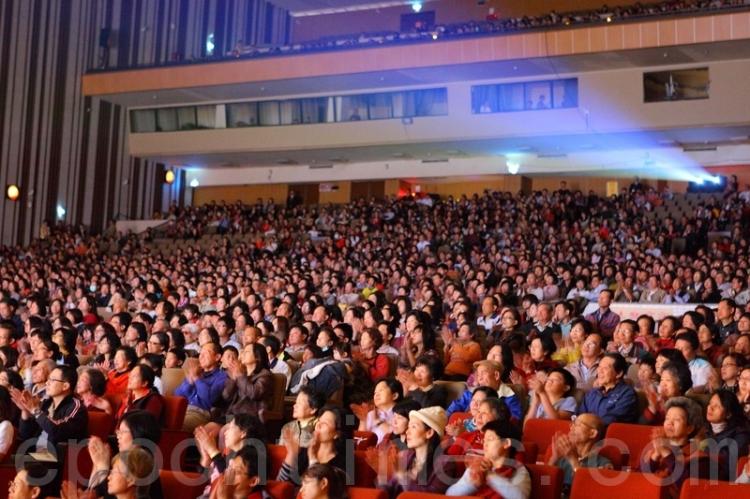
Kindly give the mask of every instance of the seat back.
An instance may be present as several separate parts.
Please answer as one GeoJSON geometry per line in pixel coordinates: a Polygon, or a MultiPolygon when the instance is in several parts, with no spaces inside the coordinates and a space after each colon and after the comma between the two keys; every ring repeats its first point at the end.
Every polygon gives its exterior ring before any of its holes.
{"type": "Polygon", "coordinates": [[[270,404],[268,408],[264,413],[264,421],[279,421],[283,419],[284,411],[284,400],[286,388],[286,378],[283,374],[277,373],[272,373],[273,379],[273,392],[270,404]]]}
{"type": "Polygon", "coordinates": [[[529,442],[535,444],[537,447],[539,455],[544,455],[547,449],[550,444],[555,433],[559,432],[568,433],[570,426],[570,421],[555,419],[530,419],[526,421],[523,430],[523,435],[522,439],[524,443],[529,442]]]}
{"type": "Polygon", "coordinates": [[[114,420],[113,416],[100,411],[88,411],[88,419],[87,428],[89,436],[96,436],[106,442],[108,438],[112,433],[114,425],[114,420]]]}
{"type": "Polygon", "coordinates": [[[607,429],[605,437],[606,438],[602,452],[609,457],[606,453],[609,448],[624,446],[628,450],[625,452],[621,452],[622,456],[620,466],[627,466],[631,469],[638,469],[641,457],[644,450],[652,439],[653,430],[658,427],[652,426],[623,423],[611,423],[607,429]]]}
{"type": "Polygon", "coordinates": [[[295,488],[290,482],[271,480],[267,480],[266,490],[272,499],[294,499],[295,495],[295,488]]]}
{"type": "Polygon", "coordinates": [[[609,499],[662,499],[665,489],[659,482],[659,478],[652,474],[647,475],[642,473],[582,467],[575,473],[572,485],[570,499],[589,499],[599,497],[605,497],[609,499]]]}
{"type": "Polygon", "coordinates": [[[284,446],[275,444],[268,444],[267,446],[269,462],[270,466],[270,471],[269,478],[273,478],[277,477],[286,456],[286,449],[284,446]]]}
{"type": "Polygon", "coordinates": [[[531,479],[532,486],[531,491],[531,496],[536,499],[558,499],[561,497],[563,480],[563,471],[558,467],[554,466],[531,464],[526,464],[526,468],[528,469],[531,479]]]}
{"type": "Polygon", "coordinates": [[[199,473],[176,471],[160,470],[159,475],[163,496],[166,498],[194,498],[200,496],[208,482],[207,478],[203,475],[199,473]]]}
{"type": "Polygon", "coordinates": [[[388,497],[387,493],[382,489],[378,489],[358,487],[348,487],[348,494],[350,499],[387,499],[388,497]]]}
{"type": "Polygon", "coordinates": [[[438,380],[440,381],[435,381],[435,385],[439,385],[444,387],[447,393],[447,404],[451,403],[455,400],[461,397],[466,388],[466,383],[459,381],[448,381],[438,380]]]}
{"type": "Polygon", "coordinates": [[[166,396],[170,396],[174,395],[174,392],[184,379],[185,375],[183,368],[164,368],[161,376],[163,392],[162,395],[166,396]]]}
{"type": "Polygon", "coordinates": [[[460,423],[467,419],[471,418],[471,412],[455,412],[451,414],[447,424],[455,425],[460,423]]]}
{"type": "Polygon", "coordinates": [[[178,430],[162,429],[161,436],[158,446],[162,454],[163,464],[163,469],[170,470],[180,470],[185,469],[185,457],[186,451],[189,446],[194,445],[193,437],[189,432],[178,430]]]}
{"type": "MultiPolygon", "coordinates": [[[[422,492],[403,492],[397,496],[397,499],[436,499],[446,497],[442,494],[430,493],[422,492]]],[[[454,499],[479,499],[475,496],[450,496],[454,499]]]]}
{"type": "Polygon", "coordinates": [[[374,487],[377,476],[376,472],[370,466],[367,461],[365,451],[355,450],[355,486],[360,487],[374,487]]]}
{"type": "Polygon", "coordinates": [[[750,485],[744,484],[735,484],[731,482],[725,482],[699,479],[695,480],[684,480],[681,490],[680,499],[726,499],[732,497],[750,497],[750,485]]]}
{"type": "Polygon", "coordinates": [[[186,399],[184,397],[176,396],[163,396],[164,402],[164,424],[166,429],[173,430],[181,430],[183,425],[184,420],[188,404],[186,399]]]}
{"type": "Polygon", "coordinates": [[[389,365],[389,371],[388,375],[389,377],[393,377],[396,375],[398,367],[399,359],[400,358],[396,355],[391,354],[387,354],[386,357],[388,359],[389,365]]]}
{"type": "Polygon", "coordinates": [[[377,436],[375,433],[368,431],[354,431],[353,436],[355,443],[355,448],[358,450],[364,450],[375,447],[377,444],[377,436]]]}

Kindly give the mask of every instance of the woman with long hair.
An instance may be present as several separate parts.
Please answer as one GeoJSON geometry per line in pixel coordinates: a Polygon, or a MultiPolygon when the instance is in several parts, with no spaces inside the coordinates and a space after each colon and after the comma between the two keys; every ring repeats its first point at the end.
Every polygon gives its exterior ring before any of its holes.
{"type": "Polygon", "coordinates": [[[222,393],[222,397],[228,404],[226,415],[231,416],[238,414],[250,414],[256,416],[263,422],[264,412],[269,408],[273,390],[273,376],[269,369],[268,355],[264,346],[259,343],[253,343],[243,347],[240,359],[230,359],[227,366],[227,380],[222,393]]]}

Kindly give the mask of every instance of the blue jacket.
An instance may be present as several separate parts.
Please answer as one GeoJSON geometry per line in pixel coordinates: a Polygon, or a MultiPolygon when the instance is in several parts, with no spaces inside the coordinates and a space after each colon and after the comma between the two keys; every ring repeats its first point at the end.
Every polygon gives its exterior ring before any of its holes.
{"type": "MultiPolygon", "coordinates": [[[[519,420],[523,419],[521,403],[517,395],[513,392],[511,388],[503,384],[498,390],[499,398],[502,399],[510,411],[511,416],[519,420]]],[[[448,406],[447,413],[448,418],[453,412],[467,412],[469,411],[473,390],[467,388],[458,399],[455,400],[448,406]]]]}
{"type": "Polygon", "coordinates": [[[607,426],[613,422],[628,423],[635,423],[637,420],[637,396],[633,387],[623,381],[619,381],[612,389],[605,393],[601,388],[592,389],[586,393],[578,409],[578,414],[587,413],[591,413],[600,417],[603,423],[607,426]]]}
{"type": "Polygon", "coordinates": [[[190,384],[186,378],[175,391],[175,395],[184,397],[188,400],[188,404],[204,410],[209,411],[217,404],[221,397],[223,389],[227,379],[226,373],[218,367],[209,373],[204,373],[196,380],[194,384],[190,384]]]}

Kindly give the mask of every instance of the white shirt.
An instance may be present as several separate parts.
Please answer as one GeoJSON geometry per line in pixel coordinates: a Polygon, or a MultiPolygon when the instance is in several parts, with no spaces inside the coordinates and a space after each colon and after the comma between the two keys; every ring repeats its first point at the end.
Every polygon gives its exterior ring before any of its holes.
{"type": "Polygon", "coordinates": [[[708,384],[709,376],[713,369],[709,362],[702,358],[697,357],[687,363],[690,371],[694,389],[697,388],[706,386],[708,384]]]}

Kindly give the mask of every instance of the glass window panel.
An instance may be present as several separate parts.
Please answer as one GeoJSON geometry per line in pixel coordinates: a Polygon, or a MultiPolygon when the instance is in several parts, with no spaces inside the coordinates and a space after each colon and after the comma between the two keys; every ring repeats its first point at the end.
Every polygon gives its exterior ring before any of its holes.
{"type": "Polygon", "coordinates": [[[395,92],[391,93],[391,97],[393,114],[393,118],[400,118],[404,116],[404,112],[406,99],[406,92],[395,92]]]}
{"type": "Polygon", "coordinates": [[[282,125],[287,125],[300,124],[301,122],[300,106],[298,100],[280,101],[280,120],[282,125]]]}
{"type": "Polygon", "coordinates": [[[131,121],[131,129],[133,133],[141,133],[156,132],[156,115],[155,110],[135,110],[130,113],[131,121]]]}
{"type": "Polygon", "coordinates": [[[524,88],[523,84],[508,84],[506,85],[501,85],[499,89],[499,105],[500,111],[506,112],[511,111],[520,111],[524,109],[524,88]]]}
{"type": "Polygon", "coordinates": [[[182,107],[177,109],[178,129],[181,130],[191,130],[195,129],[197,125],[196,116],[196,111],[195,107],[182,107]]]}
{"type": "Polygon", "coordinates": [[[301,123],[324,123],[328,121],[334,121],[328,119],[328,106],[331,105],[331,111],[333,108],[332,103],[332,99],[323,97],[324,98],[315,98],[301,99],[299,100],[301,123]]]}
{"type": "Polygon", "coordinates": [[[578,92],[577,79],[573,78],[571,79],[557,80],[553,82],[553,104],[554,108],[572,108],[578,106],[578,92]]]}
{"type": "Polygon", "coordinates": [[[448,110],[447,105],[447,89],[440,88],[438,89],[430,89],[418,91],[420,95],[419,105],[417,109],[418,116],[434,116],[447,115],[448,110]]]}
{"type": "Polygon", "coordinates": [[[368,118],[367,111],[368,113],[367,96],[357,95],[351,96],[343,96],[337,98],[337,121],[354,121],[367,120],[368,118]]]}
{"type": "Polygon", "coordinates": [[[239,127],[256,126],[258,125],[258,107],[256,102],[249,103],[233,103],[227,105],[227,126],[231,128],[239,127]]]}
{"type": "Polygon", "coordinates": [[[533,82],[525,84],[526,90],[526,95],[525,110],[534,109],[536,110],[549,109],[551,104],[551,86],[549,81],[542,82],[533,82]]]}
{"type": "Polygon", "coordinates": [[[157,110],[157,126],[156,131],[174,131],[178,129],[177,109],[173,108],[164,108],[157,110]]]}
{"type": "Polygon", "coordinates": [[[393,118],[392,97],[392,93],[382,93],[380,94],[373,94],[369,96],[369,113],[370,119],[388,119],[393,118]]]}
{"type": "Polygon", "coordinates": [[[208,106],[199,106],[196,108],[197,120],[197,128],[204,129],[213,129],[218,127],[216,125],[217,121],[216,117],[217,113],[217,106],[213,105],[208,106]]]}
{"type": "Polygon", "coordinates": [[[280,123],[279,102],[277,101],[259,102],[259,122],[261,126],[268,126],[279,125],[280,123]]]}
{"type": "Polygon", "coordinates": [[[495,85],[472,86],[472,112],[476,114],[493,113],[499,111],[498,99],[499,91],[499,86],[495,85]]]}

